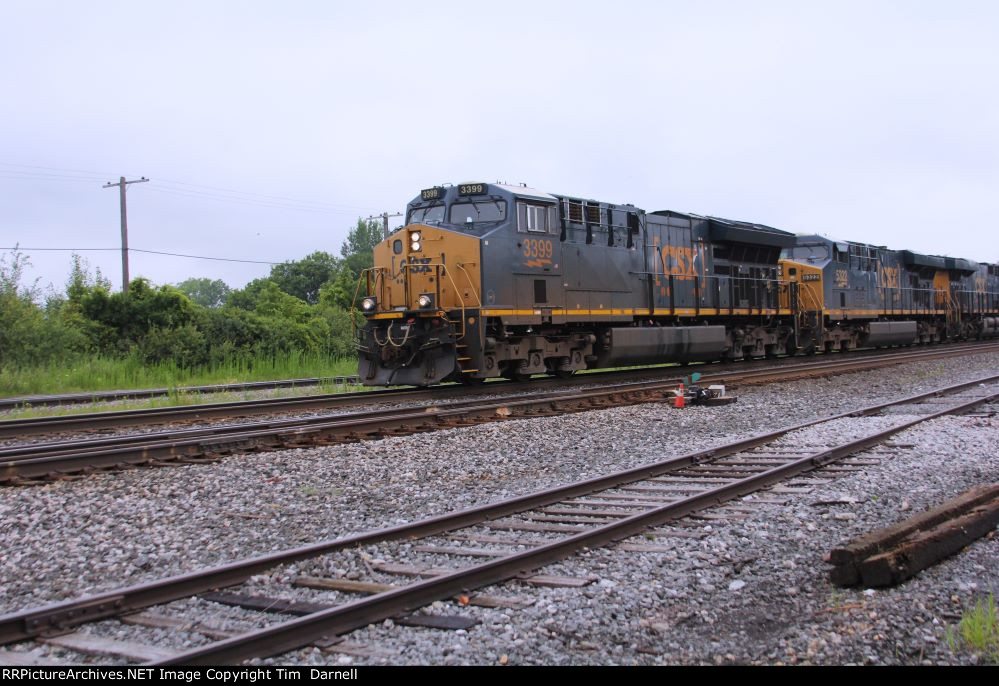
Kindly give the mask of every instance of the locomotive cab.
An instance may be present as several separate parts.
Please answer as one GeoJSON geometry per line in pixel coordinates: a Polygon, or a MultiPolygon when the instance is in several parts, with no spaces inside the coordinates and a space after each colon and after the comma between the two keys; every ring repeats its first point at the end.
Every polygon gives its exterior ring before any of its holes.
{"type": "Polygon", "coordinates": [[[486,344],[483,307],[512,306],[529,297],[533,303],[540,291],[544,300],[555,296],[558,286],[558,240],[550,237],[556,226],[556,197],[524,187],[499,184],[472,183],[426,189],[407,206],[406,225],[375,247],[374,266],[362,275],[361,311],[367,321],[359,336],[359,374],[366,385],[428,385],[448,380],[472,382],[500,374],[494,358],[483,355],[486,344]],[[518,280],[503,277],[516,269],[531,271],[550,279],[524,287],[518,280]],[[493,275],[490,288],[483,292],[483,275],[489,270],[493,275]],[[489,254],[504,256],[485,264],[483,251],[488,246],[489,254]],[[528,257],[512,265],[508,257],[522,253],[528,257]],[[492,368],[480,369],[482,361],[494,363],[492,368]]]}

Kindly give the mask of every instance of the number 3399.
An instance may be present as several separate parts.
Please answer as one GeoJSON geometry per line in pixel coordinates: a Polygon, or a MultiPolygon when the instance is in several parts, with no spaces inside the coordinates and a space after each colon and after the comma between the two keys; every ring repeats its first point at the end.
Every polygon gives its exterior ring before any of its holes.
{"type": "Polygon", "coordinates": [[[551,258],[553,251],[552,242],[548,240],[543,240],[529,239],[524,242],[524,249],[523,256],[530,258],[551,258]]]}

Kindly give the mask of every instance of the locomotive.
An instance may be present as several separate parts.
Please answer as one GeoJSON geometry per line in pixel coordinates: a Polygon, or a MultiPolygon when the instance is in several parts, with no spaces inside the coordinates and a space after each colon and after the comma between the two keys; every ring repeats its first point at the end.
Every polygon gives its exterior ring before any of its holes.
{"type": "Polygon", "coordinates": [[[374,266],[362,273],[358,286],[364,325],[358,332],[359,375],[365,385],[429,385],[447,381],[478,383],[495,376],[523,380],[539,373],[566,377],[579,370],[672,362],[725,360],[999,336],[999,266],[792,233],[760,224],[672,211],[647,212],[629,204],[614,204],[503,184],[469,183],[427,188],[408,204],[405,225],[374,247],[374,266]]]}

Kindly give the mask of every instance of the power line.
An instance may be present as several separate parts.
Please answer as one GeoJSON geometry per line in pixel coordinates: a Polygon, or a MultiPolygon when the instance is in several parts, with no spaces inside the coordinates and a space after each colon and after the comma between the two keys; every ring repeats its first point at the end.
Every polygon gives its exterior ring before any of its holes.
{"type": "Polygon", "coordinates": [[[354,215],[355,211],[341,210],[330,208],[303,206],[267,201],[259,201],[246,198],[240,198],[218,195],[205,192],[184,190],[173,188],[148,188],[147,191],[197,199],[259,207],[308,212],[322,214],[354,215]]]}
{"type": "Polygon", "coordinates": [[[36,172],[13,172],[6,170],[0,169],[0,177],[14,180],[37,181],[76,181],[89,183],[93,183],[105,177],[101,177],[95,176],[91,177],[85,176],[77,176],[62,174],[44,174],[36,172]]]}
{"type": "Polygon", "coordinates": [[[93,176],[102,177],[106,177],[112,175],[107,172],[98,172],[90,170],[83,170],[63,168],[59,168],[31,165],[27,165],[11,163],[0,162],[0,166],[7,167],[13,167],[27,169],[35,169],[47,171],[67,172],[88,174],[93,176]]]}
{"type": "Polygon", "coordinates": [[[223,193],[250,196],[254,198],[261,198],[280,201],[285,201],[297,204],[310,204],[334,208],[338,208],[360,210],[370,210],[370,207],[364,207],[347,205],[339,203],[333,203],[326,201],[319,201],[288,197],[236,190],[197,184],[167,179],[162,179],[163,183],[173,184],[190,187],[195,189],[200,188],[223,193]]]}
{"type": "MultiPolygon", "coordinates": [[[[161,251],[150,250],[128,247],[128,251],[152,254],[197,259],[242,263],[275,265],[284,263],[278,262],[242,259],[183,254],[161,251]]],[[[37,251],[56,251],[79,252],[108,251],[117,251],[121,248],[34,248],[15,246],[17,247],[2,247],[0,250],[37,251]]]]}
{"type": "MultiPolygon", "coordinates": [[[[330,211],[335,209],[348,210],[370,211],[376,208],[350,205],[332,202],[265,194],[162,178],[158,178],[157,184],[183,187],[170,189],[177,195],[195,194],[191,196],[218,200],[227,199],[232,202],[249,201],[245,203],[274,203],[266,206],[271,206],[286,209],[305,209],[314,206],[310,211],[330,211]]],[[[78,181],[102,179],[113,175],[106,172],[0,162],[0,177],[22,180],[45,180],[50,181],[71,180],[78,181]],[[2,169],[7,166],[13,169],[2,169]]],[[[160,188],[156,192],[169,192],[165,189],[160,188]]]]}

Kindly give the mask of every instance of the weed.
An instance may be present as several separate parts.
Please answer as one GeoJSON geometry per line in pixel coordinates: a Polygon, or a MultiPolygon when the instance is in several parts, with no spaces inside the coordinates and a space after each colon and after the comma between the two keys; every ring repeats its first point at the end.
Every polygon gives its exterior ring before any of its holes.
{"type": "Polygon", "coordinates": [[[827,601],[827,606],[832,609],[840,608],[845,602],[846,598],[844,593],[836,589],[830,591],[827,601]]]}
{"type": "Polygon", "coordinates": [[[979,599],[973,607],[969,608],[964,612],[961,620],[956,627],[948,627],[946,633],[946,640],[952,652],[963,650],[979,653],[995,662],[999,662],[999,623],[994,596],[991,592],[987,598],[979,599]]]}
{"type": "Polygon", "coordinates": [[[144,364],[134,356],[122,358],[79,356],[55,363],[33,365],[5,366],[0,370],[0,395],[9,396],[139,388],[155,388],[218,384],[245,381],[260,381],[291,378],[349,376],[357,373],[356,359],[332,359],[325,356],[294,352],[284,355],[235,358],[216,364],[192,368],[177,362],[144,364]]]}

